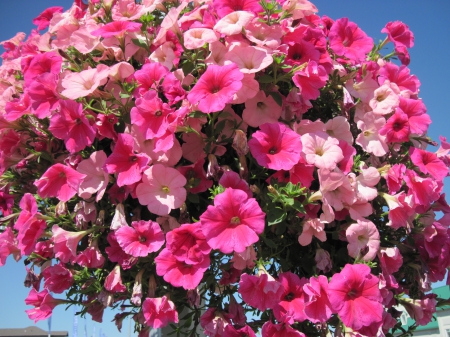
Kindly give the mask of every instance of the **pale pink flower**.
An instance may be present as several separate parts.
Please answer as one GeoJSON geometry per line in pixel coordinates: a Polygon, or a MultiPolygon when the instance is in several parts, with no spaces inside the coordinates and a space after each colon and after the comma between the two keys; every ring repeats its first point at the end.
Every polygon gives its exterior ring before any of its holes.
{"type": "Polygon", "coordinates": [[[116,230],[115,234],[117,241],[126,254],[136,257],[147,257],[150,253],[158,251],[164,243],[164,235],[158,223],[148,220],[150,221],[139,220],[141,221],[132,221],[131,227],[127,226],[123,226],[116,230]]]}
{"type": "Polygon", "coordinates": [[[242,86],[243,75],[235,64],[230,64],[222,67],[214,65],[210,65],[191,90],[187,97],[191,104],[198,104],[198,109],[203,112],[208,113],[224,110],[226,104],[231,102],[233,95],[237,93],[242,86]]]}
{"type": "Polygon", "coordinates": [[[382,156],[387,153],[388,147],[385,140],[385,137],[380,135],[379,131],[386,123],[385,117],[378,116],[372,112],[369,112],[364,115],[363,119],[358,121],[357,124],[358,128],[362,131],[357,137],[355,142],[363,148],[366,152],[374,154],[376,156],[382,156]]]}
{"type": "Polygon", "coordinates": [[[391,87],[390,83],[386,83],[374,91],[373,98],[369,101],[369,105],[372,109],[374,114],[379,115],[384,115],[392,113],[399,105],[400,101],[398,94],[393,91],[391,87]]]}
{"type": "Polygon", "coordinates": [[[133,74],[134,74],[135,70],[133,66],[130,63],[126,62],[119,62],[110,67],[108,73],[108,77],[112,80],[119,82],[124,80],[126,79],[133,74]]]}
{"type": "Polygon", "coordinates": [[[332,206],[336,211],[342,210],[345,206],[353,204],[356,200],[356,195],[353,187],[349,179],[343,172],[336,168],[334,171],[323,169],[318,170],[318,174],[320,185],[320,192],[322,195],[322,201],[326,203],[326,205],[332,206]]]}
{"type": "Polygon", "coordinates": [[[342,140],[351,145],[353,144],[353,138],[352,134],[350,130],[350,125],[346,117],[338,116],[334,118],[329,120],[325,124],[325,132],[330,136],[337,139],[342,140]]]}
{"type": "Polygon", "coordinates": [[[210,54],[208,56],[205,60],[205,64],[210,65],[212,64],[215,65],[223,66],[226,59],[225,56],[228,51],[228,49],[222,42],[218,41],[208,45],[209,47],[210,54]]]}
{"type": "Polygon", "coordinates": [[[166,167],[161,164],[155,164],[143,172],[142,182],[136,188],[136,194],[141,205],[146,205],[150,212],[159,215],[167,215],[173,209],[179,208],[184,202],[186,198],[186,191],[184,186],[187,182],[186,178],[174,168],[166,167]]]}
{"type": "Polygon", "coordinates": [[[346,230],[346,237],[349,243],[347,247],[350,256],[356,258],[360,258],[365,261],[369,261],[373,260],[378,252],[380,245],[380,236],[375,224],[370,221],[357,220],[357,223],[351,224],[346,230]]]}
{"type": "Polygon", "coordinates": [[[75,261],[77,253],[77,248],[79,243],[81,239],[89,233],[88,231],[71,232],[64,230],[56,225],[55,224],[52,228],[54,246],[53,249],[56,258],[58,258],[61,262],[66,263],[75,261]]]}
{"type": "Polygon", "coordinates": [[[148,10],[142,5],[138,4],[133,0],[122,0],[116,2],[111,11],[112,13],[112,19],[115,21],[130,21],[137,20],[148,10]]]}
{"type": "Polygon", "coordinates": [[[287,0],[285,1],[281,1],[283,10],[292,15],[293,20],[298,20],[318,12],[317,8],[314,4],[307,0],[287,0]]]}
{"type": "Polygon", "coordinates": [[[171,69],[173,68],[176,57],[175,53],[172,47],[172,42],[165,42],[165,43],[159,46],[150,54],[149,59],[154,62],[159,64],[167,68],[167,69],[171,69]]]}
{"type": "Polygon", "coordinates": [[[293,131],[284,124],[280,123],[268,123],[260,125],[260,130],[254,133],[248,144],[251,153],[258,163],[261,166],[276,170],[289,170],[299,161],[302,148],[302,143],[298,134],[293,131]]]}
{"type": "Polygon", "coordinates": [[[202,230],[205,235],[208,245],[213,249],[217,249],[226,254],[233,252],[242,252],[249,246],[259,240],[258,235],[262,233],[265,223],[264,221],[265,215],[254,198],[249,198],[245,191],[228,188],[224,192],[215,196],[214,201],[214,206],[209,205],[207,209],[200,217],[202,230]]]}
{"type": "Polygon", "coordinates": [[[235,252],[232,259],[229,261],[233,263],[233,268],[240,270],[243,270],[247,268],[252,270],[255,266],[255,261],[257,260],[256,253],[256,252],[253,246],[248,246],[245,251],[239,253],[235,252]]]}
{"type": "Polygon", "coordinates": [[[107,187],[109,180],[109,174],[103,170],[103,167],[107,158],[107,157],[103,150],[92,153],[89,158],[84,160],[79,163],[77,167],[77,171],[85,176],[85,177],[78,187],[78,195],[82,198],[87,199],[91,197],[94,193],[97,193],[96,200],[97,202],[102,199],[107,187]]]}
{"type": "Polygon", "coordinates": [[[244,76],[242,80],[242,86],[240,90],[239,90],[234,94],[232,104],[239,104],[244,103],[256,96],[259,92],[259,82],[255,80],[255,74],[244,74],[244,76]]]}
{"type": "Polygon", "coordinates": [[[316,218],[314,219],[308,219],[303,225],[303,229],[301,234],[298,238],[298,242],[303,246],[307,246],[308,245],[312,242],[312,238],[313,236],[323,242],[326,241],[326,234],[324,230],[325,225],[324,223],[320,221],[321,220],[316,218]]]}
{"type": "Polygon", "coordinates": [[[242,29],[254,18],[254,14],[250,12],[242,11],[236,11],[231,13],[230,13],[225,16],[218,21],[214,27],[214,30],[221,34],[228,35],[232,35],[242,33],[242,29]]]}
{"type": "Polygon", "coordinates": [[[281,106],[276,103],[272,96],[266,96],[265,92],[261,90],[256,96],[252,98],[245,101],[245,108],[242,115],[242,119],[249,125],[253,127],[258,127],[262,124],[267,123],[277,123],[281,115],[282,110],[281,106]]]}
{"type": "Polygon", "coordinates": [[[62,79],[61,84],[64,89],[61,94],[66,97],[73,100],[77,99],[81,97],[85,97],[95,93],[95,90],[100,86],[106,83],[109,71],[109,67],[102,64],[99,64],[97,68],[90,69],[79,72],[72,72],[70,73],[62,79]]]}
{"type": "Polygon", "coordinates": [[[256,73],[268,67],[273,61],[272,56],[268,53],[266,49],[260,47],[250,46],[241,46],[235,45],[225,56],[226,61],[223,63],[227,64],[231,64],[233,63],[237,65],[242,73],[256,73]]]}
{"type": "Polygon", "coordinates": [[[361,172],[355,179],[353,185],[355,192],[356,190],[356,195],[359,201],[365,202],[370,201],[376,198],[378,194],[377,188],[375,187],[378,183],[380,179],[380,174],[378,170],[374,167],[369,167],[367,168],[361,167],[361,172]]]}
{"type": "Polygon", "coordinates": [[[357,82],[353,82],[353,80],[346,81],[346,88],[351,95],[357,98],[360,98],[363,103],[368,103],[373,97],[374,91],[380,87],[377,82],[373,77],[372,73],[369,71],[367,71],[367,74],[357,82]]]}
{"type": "Polygon", "coordinates": [[[165,295],[161,298],[146,298],[143,303],[142,307],[142,311],[145,319],[145,324],[155,329],[162,328],[166,326],[171,322],[178,323],[178,313],[173,302],[169,300],[165,295]]]}
{"type": "Polygon", "coordinates": [[[77,193],[79,185],[86,176],[76,171],[70,167],[58,163],[50,167],[41,177],[41,178],[34,183],[38,190],[38,194],[41,198],[56,197],[61,201],[65,202],[69,200],[77,193]]]}
{"type": "Polygon", "coordinates": [[[315,133],[308,133],[301,136],[302,148],[302,155],[308,164],[314,165],[320,169],[324,169],[333,170],[336,166],[344,157],[341,148],[340,149],[338,139],[329,136],[325,133],[321,132],[315,133]]]}
{"type": "Polygon", "coordinates": [[[247,38],[258,46],[263,47],[267,47],[272,49],[276,49],[280,45],[281,41],[281,37],[283,36],[283,32],[281,27],[277,25],[273,25],[269,26],[267,24],[260,22],[252,22],[247,24],[245,28],[245,34],[247,38]]]}
{"type": "Polygon", "coordinates": [[[218,41],[219,37],[217,33],[214,30],[206,28],[193,28],[183,33],[184,43],[185,49],[191,50],[201,48],[204,44],[208,43],[212,43],[218,41]]]}

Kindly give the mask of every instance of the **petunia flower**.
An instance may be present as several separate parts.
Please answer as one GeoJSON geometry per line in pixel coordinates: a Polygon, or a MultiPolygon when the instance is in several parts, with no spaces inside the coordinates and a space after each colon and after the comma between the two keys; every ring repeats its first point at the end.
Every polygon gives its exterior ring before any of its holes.
{"type": "Polygon", "coordinates": [[[249,198],[245,191],[228,188],[224,192],[215,196],[214,201],[214,206],[209,205],[207,209],[200,217],[201,225],[208,244],[212,249],[217,249],[226,254],[233,252],[242,252],[249,246],[259,240],[259,234],[263,233],[265,222],[265,214],[261,209],[259,205],[254,198],[249,198]]]}
{"type": "Polygon", "coordinates": [[[245,11],[237,11],[230,13],[225,16],[218,21],[214,27],[215,31],[221,34],[228,35],[228,36],[241,33],[243,28],[256,16],[253,13],[245,11]]]}
{"type": "Polygon", "coordinates": [[[34,320],[35,323],[40,320],[44,320],[52,315],[52,310],[59,304],[65,303],[65,300],[56,299],[52,297],[47,289],[40,292],[37,292],[33,287],[24,302],[28,305],[32,305],[36,308],[30,309],[25,311],[30,319],[34,320]]]}
{"type": "Polygon", "coordinates": [[[300,159],[300,155],[302,147],[302,143],[298,134],[293,131],[284,124],[280,123],[267,123],[260,126],[260,130],[254,133],[248,144],[251,153],[258,163],[259,165],[275,170],[290,170],[300,159]]]}
{"type": "Polygon", "coordinates": [[[246,100],[245,104],[245,108],[242,115],[242,119],[249,125],[253,127],[258,127],[263,124],[268,123],[277,123],[279,118],[281,117],[282,107],[276,103],[272,96],[268,95],[267,97],[263,90],[260,90],[257,95],[250,99],[246,100]]]}
{"type": "Polygon", "coordinates": [[[141,221],[133,221],[131,227],[127,226],[123,226],[116,230],[115,234],[117,241],[124,251],[126,253],[135,257],[145,257],[151,253],[159,250],[164,243],[164,235],[158,223],[148,220],[150,221],[139,220],[141,221]]]}
{"type": "Polygon", "coordinates": [[[225,60],[224,64],[236,64],[239,68],[242,73],[247,74],[256,73],[266,68],[273,63],[273,58],[269,52],[265,49],[260,47],[252,46],[233,46],[231,50],[225,54],[225,60]]]}
{"type": "Polygon", "coordinates": [[[244,301],[249,305],[262,311],[274,308],[280,300],[283,294],[284,289],[281,283],[277,281],[270,275],[264,272],[259,275],[255,275],[243,274],[240,279],[238,291],[244,301]]]}
{"type": "Polygon", "coordinates": [[[337,312],[342,321],[346,326],[356,330],[366,327],[374,323],[381,324],[383,311],[382,298],[379,288],[379,280],[376,276],[372,275],[370,269],[367,265],[359,264],[351,265],[347,263],[341,272],[334,274],[328,286],[328,294],[331,305],[334,311],[337,312]]]}
{"type": "Polygon", "coordinates": [[[329,136],[326,133],[320,132],[308,133],[301,136],[302,148],[302,155],[308,164],[315,165],[317,168],[322,169],[333,170],[340,161],[344,158],[342,150],[339,146],[339,140],[329,136]]]}
{"type": "Polygon", "coordinates": [[[282,286],[283,291],[279,300],[275,304],[273,308],[274,315],[279,322],[284,322],[292,325],[295,321],[299,322],[304,321],[307,317],[305,314],[304,310],[307,298],[303,289],[304,285],[309,281],[303,277],[301,278],[297,275],[291,272],[284,272],[279,275],[279,282],[282,286]]]}
{"type": "Polygon", "coordinates": [[[380,236],[375,224],[370,221],[357,220],[357,223],[352,224],[347,228],[345,233],[348,243],[347,249],[350,256],[356,258],[360,258],[365,261],[369,261],[373,260],[376,256],[378,252],[380,245],[380,236]]]}
{"type": "Polygon", "coordinates": [[[101,200],[106,190],[107,186],[109,182],[109,174],[103,170],[103,167],[107,158],[107,157],[103,150],[99,151],[96,151],[91,154],[89,158],[82,161],[78,164],[77,169],[78,172],[85,175],[85,177],[79,186],[78,191],[78,195],[82,198],[88,199],[95,193],[97,193],[96,199],[97,203],[100,199],[101,200]]]}
{"type": "Polygon", "coordinates": [[[393,22],[388,22],[385,27],[380,31],[383,33],[387,33],[389,40],[395,44],[395,46],[403,46],[407,48],[410,48],[414,46],[414,36],[410,29],[408,25],[400,21],[395,21],[393,22]]]}
{"type": "Polygon", "coordinates": [[[210,65],[191,90],[187,97],[191,104],[198,104],[198,109],[205,113],[209,113],[223,110],[227,103],[231,102],[233,95],[237,93],[242,86],[243,75],[235,64],[230,64],[224,66],[210,65]]]}
{"type": "Polygon", "coordinates": [[[116,37],[120,38],[124,36],[128,32],[136,32],[140,31],[142,25],[141,23],[126,21],[114,21],[108,23],[90,33],[94,36],[100,36],[106,39],[107,38],[116,37]]]}
{"type": "Polygon", "coordinates": [[[138,198],[141,205],[146,205],[150,212],[159,215],[168,215],[172,209],[180,208],[186,198],[186,190],[184,187],[187,182],[186,178],[179,172],[175,168],[167,167],[161,164],[155,164],[143,172],[142,182],[136,188],[136,195],[138,198]]]}
{"type": "Polygon", "coordinates": [[[161,298],[146,298],[143,303],[142,310],[146,325],[156,329],[162,328],[166,326],[170,323],[178,323],[178,313],[173,302],[169,300],[165,295],[161,298]]]}
{"type": "Polygon", "coordinates": [[[120,292],[125,292],[127,289],[125,285],[123,285],[122,280],[120,268],[120,265],[116,265],[113,270],[109,273],[105,279],[104,284],[104,288],[108,291],[113,293],[120,292]]]}
{"type": "Polygon", "coordinates": [[[42,273],[44,280],[44,287],[50,291],[56,293],[61,293],[68,289],[72,285],[73,281],[73,276],[69,269],[65,268],[65,266],[61,263],[54,265],[46,268],[42,273]]]}

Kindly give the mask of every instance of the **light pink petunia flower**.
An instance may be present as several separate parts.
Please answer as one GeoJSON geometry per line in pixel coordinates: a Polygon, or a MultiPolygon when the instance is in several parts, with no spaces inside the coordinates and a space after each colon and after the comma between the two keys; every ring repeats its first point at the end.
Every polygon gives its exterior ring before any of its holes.
{"type": "Polygon", "coordinates": [[[256,73],[266,68],[273,63],[273,59],[266,49],[260,47],[252,46],[239,46],[237,45],[232,47],[231,49],[225,56],[226,61],[223,63],[228,64],[233,63],[237,65],[242,73],[256,73]]]}
{"type": "Polygon", "coordinates": [[[303,246],[307,246],[308,245],[312,242],[312,238],[313,236],[323,242],[326,241],[326,234],[324,230],[325,225],[324,223],[320,221],[321,220],[317,218],[315,219],[308,219],[303,225],[303,230],[301,234],[298,238],[298,242],[303,246]]]}
{"type": "Polygon", "coordinates": [[[141,204],[147,206],[150,212],[159,215],[168,215],[172,209],[180,208],[186,198],[186,191],[184,187],[187,182],[186,178],[179,172],[175,168],[167,167],[161,164],[155,164],[143,172],[142,182],[136,187],[136,194],[141,204]]]}
{"type": "Polygon", "coordinates": [[[133,221],[131,227],[125,226],[120,227],[115,233],[117,241],[126,254],[136,257],[147,257],[150,253],[158,251],[164,243],[164,235],[158,223],[148,220],[150,221],[139,220],[141,221],[133,221]]]}
{"type": "Polygon", "coordinates": [[[259,235],[263,232],[265,224],[265,214],[260,207],[254,198],[249,198],[245,191],[228,188],[224,192],[215,196],[214,201],[214,206],[209,205],[207,209],[200,217],[201,225],[208,244],[212,249],[217,249],[226,254],[233,252],[243,252],[249,246],[259,240],[259,235]]]}
{"type": "Polygon", "coordinates": [[[161,298],[146,298],[143,303],[142,308],[143,315],[145,320],[145,324],[155,329],[162,328],[166,326],[171,322],[178,323],[178,313],[173,302],[169,300],[165,295],[161,298]]]}
{"type": "Polygon", "coordinates": [[[83,198],[87,199],[91,197],[94,193],[97,193],[96,200],[97,202],[102,199],[107,187],[109,180],[109,174],[103,170],[103,167],[107,158],[107,157],[103,150],[92,153],[89,158],[82,161],[78,164],[77,169],[78,172],[86,176],[80,184],[78,190],[78,195],[83,198]]]}
{"type": "Polygon", "coordinates": [[[218,33],[211,29],[205,28],[193,28],[186,31],[183,35],[185,48],[189,50],[198,49],[207,43],[212,43],[218,41],[219,38],[218,33]]]}
{"type": "Polygon", "coordinates": [[[322,132],[317,132],[315,133],[308,133],[301,136],[301,141],[303,146],[302,151],[302,155],[308,164],[315,165],[317,168],[322,169],[333,170],[340,161],[344,158],[342,150],[339,146],[339,140],[335,138],[331,137],[327,134],[322,132]]]}
{"type": "Polygon", "coordinates": [[[99,64],[97,68],[90,69],[79,72],[74,72],[69,74],[61,80],[61,84],[64,89],[61,94],[66,97],[74,100],[79,98],[88,96],[94,93],[98,87],[105,84],[107,80],[108,75],[110,68],[102,64],[99,64]]]}
{"type": "Polygon", "coordinates": [[[347,228],[346,233],[346,238],[349,243],[347,247],[350,256],[356,258],[360,258],[365,261],[369,261],[373,260],[376,256],[378,252],[380,245],[380,236],[375,224],[370,221],[357,220],[357,223],[352,224],[347,228]]]}
{"type": "Polygon", "coordinates": [[[231,35],[242,33],[242,29],[256,16],[253,13],[244,11],[237,11],[230,13],[225,16],[218,21],[214,27],[214,30],[222,34],[230,36],[231,35]]]}
{"type": "Polygon", "coordinates": [[[258,127],[262,124],[267,123],[277,123],[279,118],[281,117],[282,107],[276,103],[272,96],[266,96],[265,92],[261,90],[256,96],[250,99],[246,100],[245,104],[245,108],[242,115],[242,119],[249,125],[253,127],[258,127]]]}

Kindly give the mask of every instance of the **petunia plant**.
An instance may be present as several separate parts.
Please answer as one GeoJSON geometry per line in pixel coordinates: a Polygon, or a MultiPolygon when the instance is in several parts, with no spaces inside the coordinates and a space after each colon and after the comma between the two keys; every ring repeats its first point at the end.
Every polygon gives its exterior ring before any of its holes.
{"type": "Polygon", "coordinates": [[[377,43],[347,17],[335,20],[318,14],[317,8],[307,0],[221,0],[195,1],[75,0],[70,10],[51,6],[33,20],[37,27],[27,38],[23,32],[1,43],[5,49],[0,70],[0,267],[9,255],[25,261],[27,271],[26,286],[32,288],[25,302],[33,307],[26,312],[35,321],[48,318],[57,305],[78,305],[79,313],[101,323],[105,307],[117,308],[116,323],[120,330],[124,318],[131,317],[140,336],[148,336],[151,328],[169,327],[178,334],[195,337],[200,331],[208,336],[373,336],[409,335],[417,325],[427,324],[443,300],[430,293],[432,283],[444,280],[450,264],[450,209],[442,189],[450,162],[450,145],[443,136],[436,152],[426,147],[438,144],[426,135],[431,120],[419,95],[420,80],[410,72],[408,49],[414,45],[414,35],[403,22],[389,22],[382,30],[387,39],[377,43]],[[405,331],[399,319],[403,307],[417,323],[405,331]]]}

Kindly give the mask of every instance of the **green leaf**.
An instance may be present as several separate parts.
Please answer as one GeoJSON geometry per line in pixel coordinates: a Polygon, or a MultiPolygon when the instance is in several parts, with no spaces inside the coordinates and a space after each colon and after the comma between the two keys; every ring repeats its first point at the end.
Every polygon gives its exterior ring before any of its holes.
{"type": "Polygon", "coordinates": [[[149,47],[146,40],[136,39],[132,39],[133,44],[146,50],[149,50],[149,47]]]}
{"type": "Polygon", "coordinates": [[[266,74],[263,74],[263,75],[257,78],[258,82],[260,83],[264,83],[264,84],[268,83],[272,83],[274,79],[273,77],[266,74]]]}
{"type": "Polygon", "coordinates": [[[189,62],[187,62],[183,64],[182,68],[184,75],[186,75],[192,72],[194,69],[195,68],[193,63],[189,62]]]}
{"type": "Polygon", "coordinates": [[[271,248],[276,249],[277,246],[276,246],[275,242],[270,239],[266,238],[267,237],[262,237],[263,240],[265,244],[271,248]]]}
{"type": "Polygon", "coordinates": [[[282,209],[277,207],[277,208],[270,209],[267,214],[268,224],[270,226],[277,224],[285,220],[287,215],[285,211],[282,209]]]}

